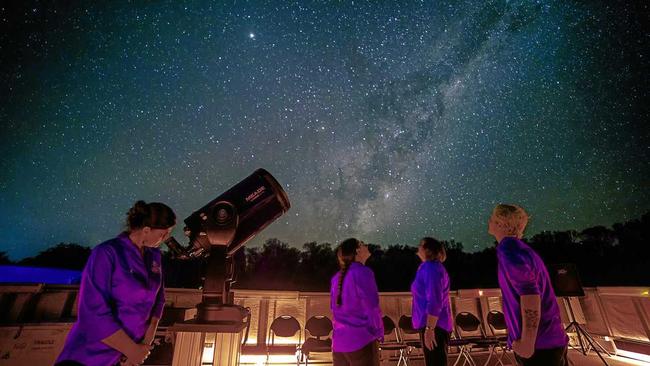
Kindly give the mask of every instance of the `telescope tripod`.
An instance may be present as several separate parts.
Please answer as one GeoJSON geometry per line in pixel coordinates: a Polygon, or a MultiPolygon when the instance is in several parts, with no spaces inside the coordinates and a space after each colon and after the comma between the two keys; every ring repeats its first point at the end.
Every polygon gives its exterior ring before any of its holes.
{"type": "Polygon", "coordinates": [[[572,348],[577,349],[586,356],[593,349],[606,366],[609,366],[602,353],[605,353],[609,358],[612,355],[597,341],[593,337],[589,332],[576,321],[575,315],[569,297],[562,297],[565,304],[569,311],[570,318],[570,322],[565,329],[566,334],[571,332],[576,333],[579,345],[579,348],[573,345],[572,348]]]}

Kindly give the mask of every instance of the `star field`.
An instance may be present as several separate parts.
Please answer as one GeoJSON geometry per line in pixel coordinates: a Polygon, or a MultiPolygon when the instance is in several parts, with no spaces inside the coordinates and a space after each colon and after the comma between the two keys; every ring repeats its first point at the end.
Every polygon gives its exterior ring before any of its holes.
{"type": "Polygon", "coordinates": [[[15,8],[0,6],[0,129],[0,249],[17,260],[63,241],[92,246],[119,233],[127,209],[138,199],[169,203],[181,220],[261,166],[271,172],[285,188],[293,205],[290,211],[262,233],[252,245],[274,236],[297,246],[309,241],[335,242],[352,235],[377,244],[413,244],[424,235],[459,241],[469,250],[485,248],[493,242],[486,232],[488,214],[497,202],[521,203],[533,216],[528,232],[575,229],[611,224],[638,217],[650,209],[648,122],[648,31],[643,22],[648,4],[569,1],[290,2],[272,1],[197,2],[181,1],[169,3],[121,3],[69,5],[34,2],[15,8]]]}

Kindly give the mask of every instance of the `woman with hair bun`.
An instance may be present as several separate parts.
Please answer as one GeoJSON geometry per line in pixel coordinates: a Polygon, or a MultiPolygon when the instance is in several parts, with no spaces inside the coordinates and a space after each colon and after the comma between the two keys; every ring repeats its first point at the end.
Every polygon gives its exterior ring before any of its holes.
{"type": "Polygon", "coordinates": [[[442,242],[430,237],[421,238],[417,253],[422,262],[417,271],[415,279],[411,286],[412,298],[412,327],[419,330],[426,366],[434,366],[447,365],[447,347],[452,329],[452,322],[449,296],[450,284],[448,274],[442,263],[446,260],[446,251],[442,242]]]}
{"type": "Polygon", "coordinates": [[[378,292],[373,271],[364,265],[371,255],[366,244],[354,238],[350,238],[342,242],[337,249],[337,257],[340,269],[333,277],[331,281],[331,308],[333,315],[333,340],[332,345],[334,366],[379,366],[378,340],[383,339],[383,324],[378,292]]]}
{"type": "Polygon", "coordinates": [[[119,364],[131,366],[142,364],[149,354],[159,320],[163,311],[165,299],[161,266],[161,253],[158,248],[169,236],[176,222],[176,217],[172,209],[162,203],[137,201],[127,214],[126,230],[115,238],[97,245],[92,251],[83,271],[78,297],[78,317],[68,335],[62,351],[57,359],[56,365],[112,366],[119,364]]]}

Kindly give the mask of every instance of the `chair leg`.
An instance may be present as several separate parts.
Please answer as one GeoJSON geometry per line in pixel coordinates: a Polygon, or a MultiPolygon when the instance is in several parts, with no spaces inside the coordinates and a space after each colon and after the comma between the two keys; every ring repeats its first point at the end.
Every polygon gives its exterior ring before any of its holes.
{"type": "Polygon", "coordinates": [[[489,352],[488,357],[486,361],[483,365],[486,366],[488,366],[492,357],[492,356],[494,352],[494,346],[489,346],[489,352]]]}
{"type": "Polygon", "coordinates": [[[458,349],[458,356],[457,356],[455,361],[453,365],[454,366],[456,366],[460,360],[462,356],[464,346],[459,346],[458,349]]]}
{"type": "Polygon", "coordinates": [[[399,352],[399,356],[397,366],[400,366],[403,361],[404,365],[404,366],[408,366],[407,358],[405,357],[404,352],[405,354],[405,349],[400,349],[399,352]]]}
{"type": "Polygon", "coordinates": [[[413,348],[409,346],[404,351],[404,359],[405,365],[408,365],[408,361],[413,348]]]}
{"type": "Polygon", "coordinates": [[[467,362],[472,366],[477,366],[476,363],[470,353],[471,349],[472,348],[464,347],[464,351],[463,354],[467,362]]]}
{"type": "Polygon", "coordinates": [[[503,346],[501,346],[503,354],[502,355],[502,360],[504,356],[506,359],[507,357],[508,364],[511,365],[518,365],[517,361],[511,356],[510,351],[507,347],[503,346]]]}
{"type": "Polygon", "coordinates": [[[498,364],[502,365],[500,366],[505,366],[504,362],[503,364],[503,359],[504,357],[508,358],[508,362],[512,365],[513,364],[508,355],[507,350],[504,346],[500,345],[496,346],[496,349],[501,352],[501,355],[497,359],[498,364]]]}

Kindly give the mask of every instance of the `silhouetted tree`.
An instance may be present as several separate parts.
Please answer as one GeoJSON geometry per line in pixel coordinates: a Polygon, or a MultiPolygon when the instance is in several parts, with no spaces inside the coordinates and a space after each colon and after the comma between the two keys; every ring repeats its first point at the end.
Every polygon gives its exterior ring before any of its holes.
{"type": "Polygon", "coordinates": [[[380,291],[409,291],[411,283],[419,265],[420,261],[416,254],[417,248],[410,246],[395,245],[389,247],[384,250],[380,249],[376,246],[369,246],[373,254],[366,264],[374,271],[376,280],[380,291]]]}
{"type": "Polygon", "coordinates": [[[18,263],[21,265],[47,267],[64,268],[78,270],[83,269],[90,254],[91,249],[87,247],[72,243],[61,243],[53,247],[41,252],[37,256],[25,258],[18,263]]]}
{"type": "Polygon", "coordinates": [[[299,256],[299,263],[297,268],[296,283],[301,290],[308,291],[329,291],[329,279],[335,274],[338,269],[336,254],[333,250],[331,244],[327,243],[323,243],[319,244],[315,242],[310,242],[304,244],[299,256]],[[322,280],[314,280],[314,278],[322,280]]]}
{"type": "MultiPolygon", "coordinates": [[[[524,240],[539,254],[547,265],[558,263],[576,263],[584,286],[646,286],[650,281],[650,272],[647,267],[647,260],[650,256],[650,213],[646,213],[641,218],[614,224],[611,229],[603,226],[587,228],[581,231],[544,231],[524,240]]],[[[330,243],[305,242],[301,250],[277,239],[268,239],[261,248],[243,248],[235,257],[236,267],[242,269],[234,288],[316,291],[328,291],[331,277],[338,269],[334,249],[330,243]]],[[[452,289],[467,288],[497,288],[497,263],[495,243],[483,250],[471,253],[464,251],[462,243],[452,241],[445,242],[448,256],[445,265],[449,273],[452,289]]],[[[394,245],[384,247],[369,243],[369,249],[372,255],[366,264],[374,271],[380,291],[408,291],[420,263],[414,246],[394,245]]],[[[74,244],[61,244],[40,253],[35,257],[23,259],[18,264],[27,265],[79,269],[83,268],[90,252],[89,248],[74,244]]],[[[205,268],[205,259],[186,261],[172,260],[166,252],[163,257],[163,268],[166,286],[196,288],[202,286],[202,274],[205,268]]],[[[5,252],[0,252],[0,263],[11,263],[5,252]]]]}
{"type": "Polygon", "coordinates": [[[300,252],[297,248],[289,246],[288,244],[277,239],[273,238],[266,241],[262,248],[252,248],[248,250],[247,266],[245,274],[242,278],[237,287],[261,289],[286,289],[295,290],[297,287],[295,282],[296,270],[299,264],[300,252]]]}
{"type": "Polygon", "coordinates": [[[0,265],[12,264],[12,262],[5,251],[0,251],[0,265]]]}

